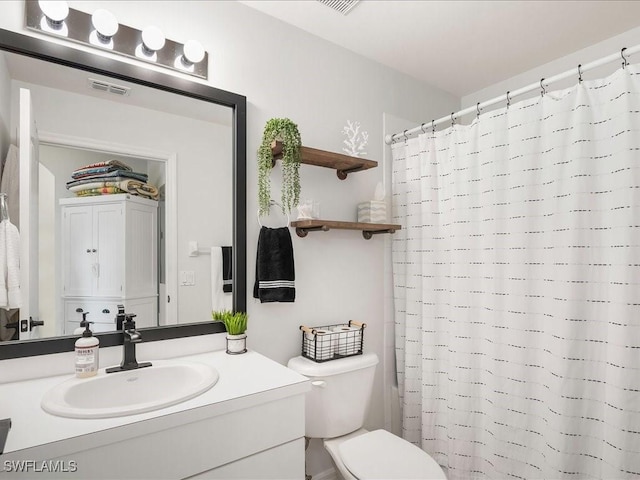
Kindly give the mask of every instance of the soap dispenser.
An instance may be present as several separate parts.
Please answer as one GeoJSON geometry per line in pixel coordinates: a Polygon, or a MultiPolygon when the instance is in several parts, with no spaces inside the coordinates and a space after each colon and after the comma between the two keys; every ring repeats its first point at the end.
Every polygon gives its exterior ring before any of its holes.
{"type": "Polygon", "coordinates": [[[99,363],[99,341],[92,333],[90,329],[90,323],[84,319],[85,329],[82,333],[82,336],[75,343],[75,365],[76,377],[81,378],[91,377],[97,374],[99,363]]]}
{"type": "Polygon", "coordinates": [[[76,335],[82,335],[86,328],[89,322],[88,322],[86,318],[89,313],[90,312],[82,312],[82,321],[80,322],[80,326],[74,330],[73,334],[76,335]]]}

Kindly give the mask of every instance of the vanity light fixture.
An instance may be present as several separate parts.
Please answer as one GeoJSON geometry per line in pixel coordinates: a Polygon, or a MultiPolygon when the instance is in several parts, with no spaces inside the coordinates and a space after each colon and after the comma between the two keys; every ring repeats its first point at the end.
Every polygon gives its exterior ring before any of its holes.
{"type": "Polygon", "coordinates": [[[68,35],[68,28],[65,22],[69,14],[69,8],[66,1],[50,0],[39,0],[38,5],[43,15],[42,16],[39,23],[42,30],[59,35],[66,36],[68,35]]]}
{"type": "Polygon", "coordinates": [[[25,13],[26,27],[37,32],[61,38],[95,48],[107,50],[115,54],[123,55],[204,79],[208,79],[208,55],[201,43],[191,39],[183,44],[166,38],[161,29],[156,26],[149,26],[141,30],[119,23],[115,16],[106,9],[98,9],[92,14],[70,8],[66,1],[50,0],[25,0],[25,13]]]}
{"type": "Polygon", "coordinates": [[[106,48],[113,49],[114,43],[112,38],[118,31],[119,25],[115,16],[110,12],[104,9],[97,9],[92,15],[91,19],[94,30],[90,34],[89,40],[91,44],[106,48]]]}

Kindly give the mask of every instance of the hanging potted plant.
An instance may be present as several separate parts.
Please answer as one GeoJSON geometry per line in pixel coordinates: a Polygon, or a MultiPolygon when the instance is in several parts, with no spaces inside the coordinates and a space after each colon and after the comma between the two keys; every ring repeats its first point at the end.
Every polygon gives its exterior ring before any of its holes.
{"type": "Polygon", "coordinates": [[[224,323],[227,333],[227,346],[226,353],[231,354],[240,354],[246,352],[246,331],[248,316],[247,312],[232,312],[227,310],[225,311],[212,311],[212,317],[214,321],[220,321],[224,323]]]}
{"type": "Polygon", "coordinates": [[[277,141],[282,143],[282,162],[283,176],[281,198],[283,212],[289,212],[299,204],[300,188],[299,169],[301,153],[301,137],[296,124],[287,118],[273,118],[266,123],[261,144],[258,150],[258,163],[259,209],[260,215],[268,215],[270,206],[270,181],[269,177],[273,164],[272,144],[277,141]]]}

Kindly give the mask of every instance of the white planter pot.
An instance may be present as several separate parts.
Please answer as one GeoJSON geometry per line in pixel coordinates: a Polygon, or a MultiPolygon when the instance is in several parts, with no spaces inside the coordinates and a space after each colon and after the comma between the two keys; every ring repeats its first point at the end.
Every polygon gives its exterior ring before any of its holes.
{"type": "Polygon", "coordinates": [[[227,334],[227,346],[226,353],[231,354],[241,354],[247,352],[246,345],[247,334],[231,335],[227,334]]]}

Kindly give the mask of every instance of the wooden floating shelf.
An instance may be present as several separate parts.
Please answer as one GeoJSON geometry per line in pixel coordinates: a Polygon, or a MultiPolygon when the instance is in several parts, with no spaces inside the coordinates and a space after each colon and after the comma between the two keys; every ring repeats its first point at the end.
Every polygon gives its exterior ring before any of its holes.
{"type": "Polygon", "coordinates": [[[299,237],[303,238],[307,236],[308,232],[315,231],[328,231],[332,229],[353,230],[358,230],[362,231],[363,236],[366,240],[372,238],[373,234],[390,233],[395,233],[395,231],[401,229],[401,225],[353,222],[336,221],[313,219],[308,220],[300,220],[291,222],[291,226],[296,228],[296,233],[299,237]]]}
{"type": "MultiPolygon", "coordinates": [[[[301,149],[301,163],[328,168],[335,169],[338,177],[342,180],[346,179],[348,174],[377,167],[378,162],[351,156],[340,154],[303,146],[301,149]]],[[[282,158],[282,142],[273,142],[271,146],[273,157],[273,166],[277,160],[282,158]]]]}

